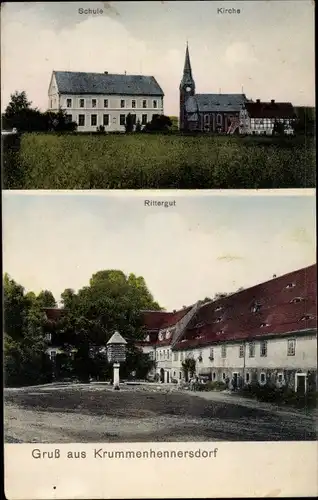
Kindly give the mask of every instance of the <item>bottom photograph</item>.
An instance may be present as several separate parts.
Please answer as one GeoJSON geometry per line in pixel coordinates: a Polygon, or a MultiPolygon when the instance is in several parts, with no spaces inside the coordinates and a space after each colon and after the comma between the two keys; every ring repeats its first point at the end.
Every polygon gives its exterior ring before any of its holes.
{"type": "Polygon", "coordinates": [[[146,192],[3,192],[4,346],[5,391],[4,430],[6,443],[66,443],[250,441],[304,441],[317,439],[317,340],[315,194],[312,190],[274,192],[146,192]]]}

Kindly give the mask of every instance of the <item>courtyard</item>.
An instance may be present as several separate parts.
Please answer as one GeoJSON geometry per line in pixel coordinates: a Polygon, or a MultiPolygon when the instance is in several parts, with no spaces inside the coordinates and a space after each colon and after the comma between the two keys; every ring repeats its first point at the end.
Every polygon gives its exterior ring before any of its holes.
{"type": "Polygon", "coordinates": [[[106,384],[90,383],[92,384],[54,384],[14,389],[5,389],[5,442],[17,443],[120,442],[254,441],[284,441],[315,440],[317,436],[317,410],[308,411],[283,408],[267,403],[263,403],[222,392],[192,392],[180,390],[176,387],[160,384],[122,385],[121,391],[113,391],[112,387],[106,384]]]}

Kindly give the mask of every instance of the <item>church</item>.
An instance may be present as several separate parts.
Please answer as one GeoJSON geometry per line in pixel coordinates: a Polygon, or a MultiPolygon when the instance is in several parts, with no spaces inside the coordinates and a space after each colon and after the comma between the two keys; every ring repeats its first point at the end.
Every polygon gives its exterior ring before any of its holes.
{"type": "Polygon", "coordinates": [[[250,102],[244,94],[197,94],[195,91],[195,82],[192,75],[188,44],[187,43],[183,74],[179,89],[180,91],[180,106],[179,127],[181,131],[194,131],[220,133],[232,133],[238,130],[240,112],[245,103],[250,102]]]}

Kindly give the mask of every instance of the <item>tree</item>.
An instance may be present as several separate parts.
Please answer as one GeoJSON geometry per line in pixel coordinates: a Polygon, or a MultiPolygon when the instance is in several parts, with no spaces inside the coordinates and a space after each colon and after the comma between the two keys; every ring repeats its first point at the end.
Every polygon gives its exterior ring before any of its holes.
{"type": "Polygon", "coordinates": [[[24,288],[13,280],[7,273],[4,277],[4,351],[5,381],[7,385],[23,385],[49,381],[51,374],[51,367],[46,353],[47,345],[44,335],[44,321],[42,309],[34,293],[25,293],[24,288]]]}
{"type": "Polygon", "coordinates": [[[8,118],[12,117],[25,110],[29,110],[31,107],[32,102],[28,101],[27,96],[25,91],[20,92],[16,91],[10,95],[11,99],[5,111],[5,117],[8,118]]]}
{"type": "Polygon", "coordinates": [[[36,299],[38,303],[41,308],[45,308],[56,307],[57,305],[56,301],[51,291],[45,290],[40,292],[36,299]]]}
{"type": "Polygon", "coordinates": [[[152,118],[151,122],[147,123],[142,131],[147,132],[167,132],[172,125],[172,121],[171,120],[168,116],[156,114],[152,116],[152,118]]]}
{"type": "Polygon", "coordinates": [[[285,128],[284,124],[278,121],[275,121],[273,129],[273,135],[282,136],[284,136],[285,132],[285,128]]]}
{"type": "Polygon", "coordinates": [[[196,369],[196,362],[194,358],[192,357],[187,357],[182,363],[182,370],[183,370],[186,381],[188,381],[189,375],[192,377],[194,376],[196,369]]]}
{"type": "Polygon", "coordinates": [[[129,112],[126,118],[125,127],[125,131],[126,133],[130,133],[133,132],[134,124],[133,117],[129,112]]]}
{"type": "Polygon", "coordinates": [[[135,131],[136,133],[140,133],[142,129],[141,127],[141,123],[139,119],[138,119],[136,124],[135,131]]]}
{"type": "Polygon", "coordinates": [[[105,359],[102,363],[101,351],[116,329],[124,336],[127,342],[127,374],[133,365],[138,373],[144,373],[150,365],[147,357],[135,347],[136,340],[143,340],[144,334],[140,311],[144,309],[151,309],[160,310],[159,304],[154,301],[153,297],[148,289],[144,279],[133,274],[125,275],[121,270],[102,270],[93,274],[88,285],[79,290],[77,294],[72,290],[68,289],[61,294],[64,305],[68,308],[56,325],[56,330],[58,337],[58,342],[67,352],[76,349],[74,363],[75,371],[82,380],[88,380],[91,374],[99,373],[98,365],[103,373],[108,373],[110,369],[105,359]]]}

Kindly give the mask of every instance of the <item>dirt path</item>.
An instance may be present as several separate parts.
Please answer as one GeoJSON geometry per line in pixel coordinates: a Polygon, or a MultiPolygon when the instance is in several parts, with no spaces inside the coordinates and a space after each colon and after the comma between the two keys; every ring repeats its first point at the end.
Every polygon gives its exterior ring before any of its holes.
{"type": "Polygon", "coordinates": [[[5,390],[5,442],[119,442],[212,441],[224,440],[228,441],[305,440],[316,439],[316,421],[313,415],[308,415],[298,410],[279,410],[271,405],[258,403],[250,400],[240,400],[230,395],[222,393],[197,393],[181,392],[164,387],[145,386],[125,387],[120,391],[112,391],[110,387],[100,384],[81,385],[52,385],[10,390],[5,390]]]}

